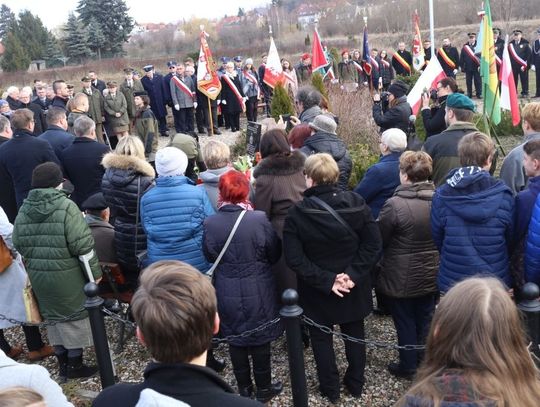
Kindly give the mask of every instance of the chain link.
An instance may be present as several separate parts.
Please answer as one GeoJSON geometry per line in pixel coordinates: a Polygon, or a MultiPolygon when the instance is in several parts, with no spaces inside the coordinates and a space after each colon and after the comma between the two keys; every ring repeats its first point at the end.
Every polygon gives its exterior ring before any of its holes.
{"type": "Polygon", "coordinates": [[[133,329],[136,329],[137,325],[137,324],[133,322],[126,318],[123,318],[105,307],[102,307],[102,312],[106,315],[112,319],[117,321],[133,329]]]}
{"type": "Polygon", "coordinates": [[[213,338],[212,341],[213,344],[225,343],[235,339],[239,339],[243,338],[248,337],[256,333],[263,331],[279,322],[281,318],[277,316],[275,319],[268,321],[257,327],[251,330],[246,331],[239,334],[234,335],[230,335],[226,337],[222,338],[213,338]]]}
{"type": "Polygon", "coordinates": [[[325,333],[337,336],[344,340],[359,344],[376,348],[381,348],[403,350],[424,350],[426,345],[404,345],[400,346],[393,343],[369,340],[357,338],[351,336],[340,332],[335,331],[328,327],[317,323],[308,317],[302,314],[301,318],[304,323],[311,326],[316,328],[325,333]]]}
{"type": "Polygon", "coordinates": [[[57,320],[45,321],[37,323],[31,323],[26,321],[22,321],[12,318],[6,316],[0,313],[0,320],[4,321],[8,321],[10,323],[14,325],[20,325],[42,327],[53,326],[59,323],[69,322],[70,321],[78,320],[81,318],[78,318],[82,313],[86,311],[83,307],[75,312],[67,316],[57,320]]]}

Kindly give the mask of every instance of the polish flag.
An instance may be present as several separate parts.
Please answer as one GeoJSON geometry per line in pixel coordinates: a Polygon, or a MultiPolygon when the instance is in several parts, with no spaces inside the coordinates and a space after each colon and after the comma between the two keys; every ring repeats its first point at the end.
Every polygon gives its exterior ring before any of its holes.
{"type": "Polygon", "coordinates": [[[500,108],[511,112],[513,125],[516,126],[520,123],[520,113],[516,88],[514,81],[508,47],[508,36],[507,34],[502,60],[502,66],[500,70],[501,91],[500,98],[500,108]]]}
{"type": "Polygon", "coordinates": [[[280,81],[283,84],[285,80],[279,55],[273,38],[271,36],[271,41],[266,64],[265,68],[265,72],[263,81],[269,86],[273,89],[280,81]]]}
{"type": "Polygon", "coordinates": [[[416,115],[421,107],[421,98],[424,91],[429,93],[432,89],[436,89],[437,82],[444,78],[446,76],[437,58],[432,58],[427,66],[408,95],[407,100],[412,109],[413,114],[416,115]]]}

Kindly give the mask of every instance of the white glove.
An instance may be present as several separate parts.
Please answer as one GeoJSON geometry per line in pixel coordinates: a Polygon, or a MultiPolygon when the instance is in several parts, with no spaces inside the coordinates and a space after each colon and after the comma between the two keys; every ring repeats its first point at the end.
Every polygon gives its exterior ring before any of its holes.
{"type": "Polygon", "coordinates": [[[246,102],[248,99],[248,97],[243,97],[243,101],[246,102]]]}
{"type": "Polygon", "coordinates": [[[198,105],[198,103],[196,102],[194,102],[193,105],[194,108],[196,109],[198,105]]]}
{"type": "Polygon", "coordinates": [[[222,100],[221,104],[222,103],[224,105],[228,104],[227,103],[226,100],[222,100]]]}
{"type": "Polygon", "coordinates": [[[358,86],[358,83],[353,84],[355,85],[355,88],[358,88],[359,84],[358,86]]]}
{"type": "Polygon", "coordinates": [[[221,104],[221,100],[217,100],[217,105],[220,105],[221,104]]]}
{"type": "Polygon", "coordinates": [[[364,87],[365,86],[368,86],[368,82],[363,82],[364,87]]]}
{"type": "Polygon", "coordinates": [[[536,71],[536,69],[535,65],[531,65],[531,69],[532,71],[536,71]]]}
{"type": "Polygon", "coordinates": [[[340,88],[342,90],[344,90],[344,85],[341,85],[340,88]]]}
{"type": "Polygon", "coordinates": [[[175,110],[179,111],[180,107],[179,104],[175,104],[174,106],[175,110]]]}
{"type": "Polygon", "coordinates": [[[457,75],[458,71],[458,69],[454,69],[453,72],[454,75],[457,75]]]}

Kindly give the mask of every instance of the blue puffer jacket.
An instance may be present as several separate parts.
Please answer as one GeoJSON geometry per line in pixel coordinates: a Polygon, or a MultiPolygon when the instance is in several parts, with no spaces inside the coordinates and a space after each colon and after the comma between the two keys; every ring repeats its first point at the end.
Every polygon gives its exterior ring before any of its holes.
{"type": "MultiPolygon", "coordinates": [[[[219,312],[221,333],[225,336],[250,330],[279,316],[279,298],[271,265],[277,262],[281,254],[281,243],[263,211],[247,211],[241,222],[228,248],[215,271],[215,286],[219,312]]],[[[242,209],[236,205],[225,205],[214,215],[204,221],[204,251],[208,260],[212,263],[218,257],[242,209]]],[[[269,328],[246,338],[238,338],[231,341],[234,346],[259,346],[275,339],[281,334],[281,325],[277,324],[269,328]]]]}
{"type": "Polygon", "coordinates": [[[531,215],[525,246],[524,267],[525,273],[525,281],[540,284],[540,200],[537,198],[532,211],[532,217],[531,215]]]}
{"type": "Polygon", "coordinates": [[[431,223],[433,239],[440,252],[440,264],[438,280],[439,289],[445,293],[456,283],[474,275],[483,274],[497,277],[510,287],[508,244],[512,235],[514,201],[510,189],[501,181],[497,180],[478,167],[464,167],[453,170],[444,184],[436,190],[433,200],[431,215],[431,223]]]}
{"type": "Polygon", "coordinates": [[[156,182],[156,187],[147,192],[142,198],[140,211],[142,223],[147,236],[147,258],[145,266],[160,260],[178,260],[188,263],[203,273],[210,269],[202,250],[203,230],[203,223],[206,218],[215,213],[204,188],[197,188],[186,176],[174,176],[172,177],[157,177],[156,182]]]}

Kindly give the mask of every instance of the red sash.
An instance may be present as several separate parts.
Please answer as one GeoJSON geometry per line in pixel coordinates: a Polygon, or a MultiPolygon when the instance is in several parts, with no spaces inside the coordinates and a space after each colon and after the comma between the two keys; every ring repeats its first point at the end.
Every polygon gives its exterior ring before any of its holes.
{"type": "Polygon", "coordinates": [[[360,66],[361,65],[357,63],[359,62],[353,61],[353,63],[355,67],[358,72],[358,73],[362,73],[363,71],[362,67],[360,66]]]}
{"type": "Polygon", "coordinates": [[[260,90],[257,79],[256,80],[255,76],[248,70],[243,71],[244,75],[250,82],[256,86],[257,92],[257,98],[260,99],[260,90]]]}
{"type": "Polygon", "coordinates": [[[495,58],[497,66],[499,66],[500,67],[502,63],[501,58],[496,54],[495,53],[495,58]]]}
{"type": "Polygon", "coordinates": [[[452,69],[456,69],[456,64],[446,53],[442,47],[438,49],[438,52],[439,54],[447,65],[452,69]]]}
{"type": "Polygon", "coordinates": [[[379,70],[379,65],[375,58],[374,58],[370,56],[370,62],[371,64],[375,69],[379,70]]]}
{"type": "Polygon", "coordinates": [[[404,69],[409,73],[411,73],[411,68],[407,61],[405,61],[403,57],[397,52],[396,51],[393,55],[393,59],[394,57],[404,69]]]}
{"type": "Polygon", "coordinates": [[[390,67],[390,63],[384,59],[381,59],[381,61],[385,68],[389,68],[390,67]]]}
{"type": "Polygon", "coordinates": [[[195,97],[195,92],[192,92],[190,88],[179,78],[177,76],[173,76],[171,79],[177,87],[179,89],[192,99],[196,98],[195,97]]]}
{"type": "Polygon", "coordinates": [[[521,65],[522,69],[524,68],[525,70],[527,67],[527,62],[520,57],[519,56],[516,51],[513,43],[510,43],[509,46],[510,55],[514,61],[520,65],[521,65]]]}
{"type": "Polygon", "coordinates": [[[470,58],[479,66],[480,66],[480,62],[478,58],[474,53],[469,44],[465,44],[463,48],[470,58]]]}
{"type": "Polygon", "coordinates": [[[239,103],[242,108],[243,111],[247,110],[246,109],[245,105],[244,100],[241,94],[231,78],[226,74],[221,77],[226,81],[226,82],[237,98],[239,103]]]}

